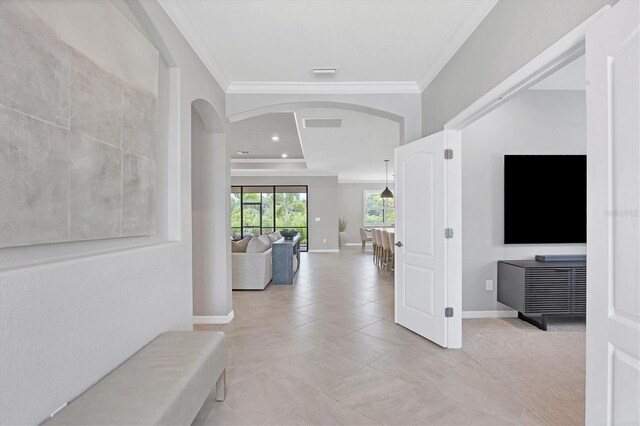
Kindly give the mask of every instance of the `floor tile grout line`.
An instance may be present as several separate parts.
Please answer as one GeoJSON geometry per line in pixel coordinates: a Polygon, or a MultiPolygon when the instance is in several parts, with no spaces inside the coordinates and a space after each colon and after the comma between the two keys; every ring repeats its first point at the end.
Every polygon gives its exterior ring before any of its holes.
{"type": "Polygon", "coordinates": [[[262,423],[260,424],[262,425],[266,425],[271,421],[275,420],[284,415],[296,409],[297,407],[294,406],[279,414],[273,417],[262,423]]]}
{"type": "Polygon", "coordinates": [[[356,413],[365,417],[373,422],[376,422],[376,423],[371,423],[377,425],[381,423],[377,423],[375,419],[374,419],[370,417],[365,413],[363,413],[359,411],[354,408],[347,405],[331,396],[330,394],[326,393],[325,394],[325,395],[337,403],[356,413]]]}
{"type": "MultiPolygon", "coordinates": [[[[242,420],[248,424],[250,424],[250,422],[246,419],[240,415],[241,414],[237,412],[228,404],[227,404],[226,400],[221,402],[224,405],[236,415],[242,420]]],[[[217,400],[216,403],[218,402],[217,400]]]]}
{"type": "MultiPolygon", "coordinates": [[[[497,382],[499,380],[494,377],[476,360],[470,355],[468,355],[471,360],[486,374],[497,382]]],[[[476,407],[475,409],[482,411],[486,413],[510,422],[512,421],[508,419],[499,414],[493,414],[486,410],[481,409],[476,407]]],[[[524,410],[528,408],[519,398],[513,398],[522,405],[523,409],[522,413],[518,416],[518,420],[521,417],[524,410]]],[[[469,405],[464,401],[455,397],[448,397],[460,403],[469,405]]],[[[444,376],[435,383],[438,384],[443,380],[444,380],[445,376],[444,376]]],[[[448,373],[452,373],[455,366],[448,373]]],[[[504,386],[505,386],[505,383],[499,383],[504,386]]],[[[463,362],[462,360],[460,363],[456,364],[456,366],[463,362]]],[[[511,389],[508,385],[507,388],[511,389]]]]}
{"type": "MultiPolygon", "coordinates": [[[[477,360],[476,360],[472,354],[467,354],[469,357],[471,359],[490,377],[501,385],[507,388],[513,395],[517,395],[512,388],[512,386],[501,378],[495,376],[489,371],[477,360]]],[[[520,416],[521,418],[526,409],[532,410],[532,407],[529,405],[531,401],[523,401],[520,397],[516,397],[517,401],[523,406],[523,410],[520,416]]]]}
{"type": "MultiPolygon", "coordinates": [[[[451,397],[442,393],[436,386],[431,390],[437,392],[444,397],[451,400],[468,407],[485,413],[501,419],[506,421],[512,424],[516,424],[505,418],[501,415],[491,413],[487,411],[470,405],[465,401],[451,397]]],[[[382,374],[390,376],[394,378],[402,381],[408,384],[416,387],[420,389],[425,389],[423,385],[411,382],[392,373],[384,371],[379,369],[374,366],[369,365],[367,366],[371,368],[382,374]]],[[[528,407],[523,406],[523,410],[519,417],[520,419],[525,411],[528,407]]],[[[440,383],[439,382],[434,382],[434,386],[440,383]]]]}

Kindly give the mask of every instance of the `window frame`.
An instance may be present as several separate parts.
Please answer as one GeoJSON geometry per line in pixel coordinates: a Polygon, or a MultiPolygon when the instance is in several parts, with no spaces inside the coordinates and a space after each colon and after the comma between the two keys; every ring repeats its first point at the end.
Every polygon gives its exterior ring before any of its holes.
{"type": "Polygon", "coordinates": [[[239,230],[241,236],[244,235],[245,228],[249,228],[260,229],[260,234],[266,229],[278,230],[277,229],[276,200],[277,188],[285,188],[289,187],[304,188],[306,196],[306,225],[298,228],[306,230],[306,237],[307,241],[305,246],[301,246],[301,251],[309,251],[309,192],[308,185],[231,185],[231,193],[235,193],[239,194],[240,217],[240,227],[231,226],[229,230],[239,230]],[[244,221],[244,205],[259,205],[260,212],[259,216],[260,220],[259,226],[245,226],[244,221]],[[273,227],[267,226],[271,224],[265,224],[263,220],[263,209],[264,203],[262,194],[271,194],[273,197],[272,207],[273,211],[273,227]],[[255,188],[266,189],[260,193],[260,202],[244,202],[245,188],[255,188]],[[240,193],[232,190],[236,188],[240,188],[240,193]]]}
{"type": "Polygon", "coordinates": [[[383,222],[367,222],[367,200],[368,196],[373,194],[378,195],[382,192],[379,190],[363,190],[363,197],[362,201],[363,213],[363,225],[371,227],[389,227],[395,224],[388,221],[388,211],[391,210],[395,211],[395,206],[387,206],[387,199],[383,199],[383,205],[375,208],[382,210],[383,222]]]}

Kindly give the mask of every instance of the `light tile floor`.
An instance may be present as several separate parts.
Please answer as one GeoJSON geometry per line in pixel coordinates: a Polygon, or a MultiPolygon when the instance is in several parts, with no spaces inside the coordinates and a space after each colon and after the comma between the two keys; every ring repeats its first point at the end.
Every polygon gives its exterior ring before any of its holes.
{"type": "Polygon", "coordinates": [[[547,424],[582,424],[584,407],[584,330],[545,332],[515,319],[464,320],[463,350],[446,350],[393,323],[393,276],[373,266],[370,252],[362,254],[358,248],[347,247],[338,254],[322,253],[303,254],[299,273],[293,286],[269,286],[263,291],[236,291],[233,295],[235,319],[228,325],[195,327],[225,331],[228,339],[227,400],[222,404],[209,397],[193,424],[229,424],[446,424],[450,425],[547,424]]]}

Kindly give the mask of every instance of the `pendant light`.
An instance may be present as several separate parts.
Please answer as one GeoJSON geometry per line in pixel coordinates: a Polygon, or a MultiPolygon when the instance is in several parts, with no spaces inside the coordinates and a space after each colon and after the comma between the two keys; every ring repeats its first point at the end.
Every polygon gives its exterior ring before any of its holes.
{"type": "Polygon", "coordinates": [[[388,164],[389,160],[385,160],[385,178],[386,186],[380,196],[381,198],[385,199],[394,197],[392,192],[389,190],[388,185],[388,164]]]}

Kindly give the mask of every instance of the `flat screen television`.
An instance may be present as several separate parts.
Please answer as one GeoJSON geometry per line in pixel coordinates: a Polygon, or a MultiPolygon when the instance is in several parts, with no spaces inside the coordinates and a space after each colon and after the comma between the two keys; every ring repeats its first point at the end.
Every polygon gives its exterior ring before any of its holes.
{"type": "Polygon", "coordinates": [[[587,191],[586,178],[586,155],[504,155],[504,244],[537,244],[586,243],[586,195],[587,191]]]}

